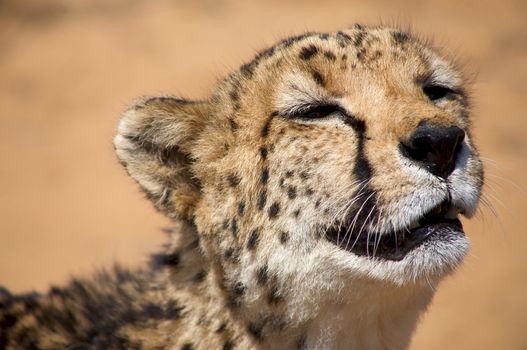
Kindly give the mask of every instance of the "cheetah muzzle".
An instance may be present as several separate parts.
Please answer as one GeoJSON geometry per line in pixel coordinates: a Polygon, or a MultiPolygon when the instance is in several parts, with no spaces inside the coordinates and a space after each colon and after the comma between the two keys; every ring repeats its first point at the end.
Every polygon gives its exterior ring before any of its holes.
{"type": "Polygon", "coordinates": [[[392,231],[382,235],[375,232],[360,232],[361,223],[351,226],[345,225],[329,230],[326,234],[327,239],[343,249],[347,250],[356,255],[360,256],[397,261],[401,260],[409,253],[423,244],[432,245],[436,242],[447,242],[464,236],[462,225],[460,221],[457,217],[458,211],[448,203],[443,203],[433,209],[407,228],[396,231],[392,231]]]}

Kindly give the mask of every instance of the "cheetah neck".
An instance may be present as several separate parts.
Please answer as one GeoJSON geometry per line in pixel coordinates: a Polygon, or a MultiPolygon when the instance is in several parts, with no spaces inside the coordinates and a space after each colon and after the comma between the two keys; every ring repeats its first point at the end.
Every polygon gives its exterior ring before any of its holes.
{"type": "MultiPolygon", "coordinates": [[[[176,253],[178,257],[177,266],[169,266],[167,275],[168,289],[174,291],[190,305],[188,317],[196,319],[191,322],[204,324],[199,330],[193,329],[191,333],[215,334],[246,348],[266,349],[270,348],[283,349],[297,348],[306,349],[403,349],[407,347],[420,315],[425,310],[433,295],[433,289],[429,284],[399,287],[392,284],[367,280],[356,280],[347,284],[346,291],[326,299],[324,293],[317,293],[320,298],[305,298],[299,293],[280,304],[277,311],[288,324],[282,329],[267,319],[266,324],[259,325],[252,322],[259,319],[264,308],[255,291],[253,295],[253,302],[243,301],[236,307],[229,306],[229,294],[221,285],[222,277],[202,252],[196,241],[198,234],[191,225],[180,225],[173,232],[168,250],[170,255],[176,253]],[[208,322],[201,322],[203,317],[216,320],[217,324],[208,322]],[[180,288],[189,281],[193,282],[184,291],[180,288]],[[223,328],[227,329],[224,334],[216,332],[223,328]]],[[[178,333],[187,331],[180,329],[178,333]]]]}
{"type": "Polygon", "coordinates": [[[416,326],[419,317],[426,308],[434,294],[431,288],[408,287],[404,288],[386,285],[360,285],[361,291],[350,292],[350,298],[344,303],[332,302],[322,306],[315,318],[306,324],[305,349],[404,349],[408,347],[411,336],[416,326]]]}

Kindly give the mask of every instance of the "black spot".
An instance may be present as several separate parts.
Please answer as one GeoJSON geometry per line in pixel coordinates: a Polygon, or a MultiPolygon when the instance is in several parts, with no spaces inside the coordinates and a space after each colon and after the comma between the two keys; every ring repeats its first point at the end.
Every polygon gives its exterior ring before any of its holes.
{"type": "Polygon", "coordinates": [[[206,273],[203,269],[193,276],[192,281],[196,283],[200,283],[203,282],[206,276],[206,273]]]}
{"type": "Polygon", "coordinates": [[[328,40],[329,38],[329,34],[327,33],[321,33],[323,34],[319,34],[319,38],[322,40],[328,40]]]}
{"type": "Polygon", "coordinates": [[[315,204],[315,208],[318,208],[320,206],[321,202],[321,201],[322,200],[318,199],[315,204]]]}
{"type": "Polygon", "coordinates": [[[300,209],[296,209],[293,213],[294,217],[297,218],[298,218],[301,212],[301,211],[300,209]]]}
{"type": "Polygon", "coordinates": [[[362,62],[363,61],[366,54],[366,51],[363,49],[362,49],[358,51],[356,55],[357,59],[362,62]]]}
{"type": "Polygon", "coordinates": [[[268,213],[270,218],[276,218],[280,210],[280,208],[279,204],[275,202],[269,207],[269,211],[268,213]]]}
{"type": "Polygon", "coordinates": [[[215,332],[217,333],[221,333],[225,331],[227,326],[227,322],[222,322],[218,327],[215,332]]]}
{"type": "Polygon", "coordinates": [[[193,344],[189,342],[182,344],[181,350],[193,350],[194,348],[193,344]]]}
{"type": "Polygon", "coordinates": [[[273,46],[263,51],[258,53],[252,61],[248,63],[243,65],[240,69],[243,75],[249,78],[253,76],[254,70],[259,66],[260,62],[262,59],[271,57],[274,54],[275,50],[275,46],[273,46]]]}
{"type": "Polygon", "coordinates": [[[171,319],[173,320],[181,317],[182,311],[184,308],[177,305],[176,301],[172,300],[170,300],[167,304],[165,308],[165,318],[170,320],[171,319]]]}
{"type": "Polygon", "coordinates": [[[159,306],[155,304],[151,303],[149,303],[144,307],[143,311],[147,318],[160,319],[164,318],[164,313],[163,309],[159,306]]]}
{"type": "Polygon", "coordinates": [[[353,25],[353,28],[360,30],[364,30],[366,28],[361,24],[357,23],[353,25]]]}
{"type": "Polygon", "coordinates": [[[300,51],[299,58],[301,58],[303,60],[308,60],[310,59],[318,53],[318,48],[314,45],[309,45],[309,46],[302,48],[301,53],[300,51]]]}
{"type": "Polygon", "coordinates": [[[257,64],[255,63],[257,62],[252,62],[245,64],[240,67],[241,74],[248,78],[251,78],[254,72],[254,70],[257,64]]]}
{"type": "Polygon", "coordinates": [[[264,58],[269,58],[273,56],[276,49],[276,47],[275,46],[268,48],[261,52],[257,55],[257,58],[261,59],[264,58]]]}
{"type": "Polygon", "coordinates": [[[278,114],[277,110],[271,113],[271,114],[266,120],[261,130],[261,135],[264,139],[265,138],[268,136],[271,123],[274,117],[276,117],[278,114]]]}
{"type": "Polygon", "coordinates": [[[282,188],[284,188],[285,184],[285,180],[284,178],[280,178],[279,182],[279,186],[282,188]]]}
{"type": "Polygon", "coordinates": [[[232,294],[238,297],[243,296],[246,290],[246,286],[241,282],[237,282],[231,287],[232,294]]]}
{"type": "Polygon", "coordinates": [[[11,328],[18,322],[18,318],[14,315],[9,313],[3,315],[3,318],[0,319],[0,327],[1,329],[6,331],[10,328],[11,328]]]}
{"type": "Polygon", "coordinates": [[[260,155],[263,160],[265,160],[267,158],[268,152],[266,147],[262,146],[261,148],[260,146],[260,155]]]}
{"type": "Polygon", "coordinates": [[[283,231],[281,231],[279,237],[280,243],[284,245],[288,242],[289,238],[289,234],[287,232],[283,231]]]}
{"type": "MultiPolygon", "coordinates": [[[[52,285],[49,289],[49,290],[48,294],[51,296],[59,296],[61,297],[65,295],[64,290],[56,286],[54,286],[52,285]]],[[[162,263],[164,264],[168,255],[172,255],[170,254],[164,255],[163,253],[162,258],[162,263]]],[[[179,262],[179,258],[178,260],[176,264],[180,263],[179,262]]],[[[2,306],[1,302],[0,304],[0,308],[2,306]]]]}
{"type": "Polygon", "coordinates": [[[163,264],[168,266],[175,267],[179,266],[181,261],[181,257],[179,252],[172,252],[172,253],[164,255],[162,261],[163,264]]]}
{"type": "Polygon", "coordinates": [[[268,266],[266,264],[257,269],[256,276],[258,285],[262,286],[266,284],[269,278],[268,266]]]}
{"type": "Polygon", "coordinates": [[[306,171],[302,171],[300,174],[301,179],[305,180],[309,178],[310,177],[308,173],[306,171]]]}
{"type": "Polygon", "coordinates": [[[239,101],[239,95],[237,90],[235,89],[234,89],[230,91],[229,95],[231,99],[231,100],[235,101],[239,101]]]}
{"type": "Polygon", "coordinates": [[[382,57],[382,52],[378,50],[376,50],[373,54],[370,59],[372,61],[374,61],[382,57]]]}
{"type": "Polygon", "coordinates": [[[283,297],[280,294],[277,287],[275,286],[273,286],[270,290],[267,296],[267,300],[268,304],[273,305],[275,305],[283,301],[283,297]]]}
{"type": "Polygon", "coordinates": [[[306,349],[307,341],[307,339],[305,335],[301,335],[298,339],[296,345],[297,345],[297,349],[302,350],[306,349]]]}
{"type": "Polygon", "coordinates": [[[312,196],[314,192],[311,188],[307,188],[306,192],[305,192],[307,196],[312,196]]]}
{"type": "MultiPolygon", "coordinates": [[[[38,303],[36,298],[29,296],[24,298],[23,299],[23,304],[26,312],[29,312],[34,311],[39,308],[39,303],[38,303]]],[[[67,291],[63,291],[61,296],[64,297],[67,295],[67,291]]]]}
{"type": "Polygon", "coordinates": [[[238,307],[240,303],[239,299],[245,294],[246,290],[246,286],[241,282],[237,282],[231,286],[228,300],[227,305],[229,307],[233,308],[238,307]]]}
{"type": "Polygon", "coordinates": [[[254,229],[251,233],[247,242],[247,249],[251,250],[254,249],[257,244],[259,240],[259,234],[257,229],[254,229]]]}
{"type": "Polygon", "coordinates": [[[259,197],[257,202],[257,206],[259,210],[263,210],[264,206],[265,208],[266,200],[266,191],[264,190],[260,192],[259,197]]]}
{"type": "Polygon", "coordinates": [[[235,250],[234,248],[227,248],[224,252],[224,258],[227,260],[236,260],[238,255],[235,250]]]}
{"type": "Polygon", "coordinates": [[[238,94],[237,86],[239,88],[238,82],[235,82],[236,85],[233,90],[229,93],[231,100],[233,103],[233,109],[236,111],[240,109],[239,92],[238,94]]]}
{"type": "Polygon", "coordinates": [[[327,51],[326,52],[325,50],[324,55],[327,59],[331,61],[335,61],[336,60],[336,56],[333,52],[327,51]]]}
{"type": "Polygon", "coordinates": [[[352,42],[352,40],[351,36],[346,33],[345,33],[341,31],[337,32],[337,40],[340,47],[345,47],[348,45],[352,42]]]}
{"type": "Polygon", "coordinates": [[[269,177],[269,170],[266,166],[262,171],[261,176],[261,181],[264,185],[267,184],[269,177]]]}
{"type": "Polygon", "coordinates": [[[199,245],[199,241],[200,241],[198,237],[197,239],[193,240],[187,247],[188,250],[192,250],[198,247],[199,245]]]}
{"type": "Polygon", "coordinates": [[[253,63],[259,63],[262,59],[271,57],[274,53],[275,49],[275,46],[273,46],[262,51],[258,52],[253,60],[253,63]]]}
{"type": "Polygon", "coordinates": [[[244,203],[243,201],[238,203],[238,213],[241,217],[244,214],[245,210],[245,201],[244,203]]]}
{"type": "Polygon", "coordinates": [[[398,32],[393,32],[392,34],[394,42],[399,45],[402,45],[409,41],[410,38],[408,34],[401,32],[396,31],[398,32]]]}
{"type": "Polygon", "coordinates": [[[232,187],[236,187],[240,182],[240,178],[237,176],[233,174],[230,174],[227,179],[230,186],[232,187]]]}
{"type": "Polygon", "coordinates": [[[362,31],[359,31],[356,35],[354,40],[353,42],[355,47],[360,47],[362,44],[366,36],[366,32],[362,31]]]}
{"type": "Polygon", "coordinates": [[[321,74],[321,73],[315,70],[315,71],[312,72],[312,76],[316,83],[321,86],[324,87],[326,83],[324,78],[321,74]]]}
{"type": "Polygon", "coordinates": [[[229,125],[232,131],[234,131],[238,129],[238,125],[235,120],[231,117],[229,118],[228,119],[229,125]]]}
{"type": "Polygon", "coordinates": [[[337,36],[340,36],[344,38],[345,40],[350,41],[352,40],[351,36],[348,34],[341,31],[339,31],[338,33],[337,31],[337,36]]]}
{"type": "Polygon", "coordinates": [[[293,176],[294,172],[290,170],[286,172],[285,175],[288,179],[289,178],[293,176]]]}
{"type": "Polygon", "coordinates": [[[290,37],[284,40],[280,43],[282,46],[287,48],[288,47],[297,42],[301,41],[306,38],[312,36],[316,34],[317,33],[310,32],[309,32],[296,36],[290,37]]]}
{"type": "Polygon", "coordinates": [[[233,349],[235,344],[233,340],[227,340],[223,345],[222,350],[231,350],[233,349]]]}
{"type": "Polygon", "coordinates": [[[296,198],[297,194],[296,192],[296,188],[292,186],[289,186],[287,194],[290,199],[292,199],[296,198]]]}
{"type": "Polygon", "coordinates": [[[250,324],[249,322],[248,328],[247,328],[249,332],[253,337],[259,341],[263,341],[263,324],[259,324],[251,322],[250,324]]]}
{"type": "Polygon", "coordinates": [[[234,217],[231,221],[231,231],[233,236],[236,237],[237,237],[238,229],[237,221],[234,217]]]}

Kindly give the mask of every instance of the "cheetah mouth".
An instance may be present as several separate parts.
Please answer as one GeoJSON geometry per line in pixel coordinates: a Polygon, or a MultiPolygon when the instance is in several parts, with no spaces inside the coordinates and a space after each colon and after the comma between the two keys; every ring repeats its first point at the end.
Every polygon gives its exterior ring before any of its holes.
{"type": "Polygon", "coordinates": [[[464,236],[463,226],[457,216],[460,212],[448,203],[444,202],[427,213],[414,223],[408,228],[381,234],[360,229],[362,225],[356,224],[360,228],[351,230],[349,226],[344,226],[331,229],[326,233],[326,238],[332,243],[336,245],[340,248],[359,256],[365,256],[374,259],[381,259],[395,261],[399,261],[405,258],[411,252],[417,248],[424,245],[436,242],[448,242],[454,236],[464,236]]]}

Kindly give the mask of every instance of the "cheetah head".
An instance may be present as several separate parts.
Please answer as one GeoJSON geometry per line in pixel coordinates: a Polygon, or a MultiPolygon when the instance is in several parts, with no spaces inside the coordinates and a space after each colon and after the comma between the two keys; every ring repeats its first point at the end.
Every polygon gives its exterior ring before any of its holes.
{"type": "Polygon", "coordinates": [[[258,54],[256,58],[221,82],[209,100],[191,101],[170,97],[147,98],[127,110],[119,125],[115,145],[118,156],[128,171],[158,208],[171,217],[192,222],[200,236],[201,248],[214,268],[216,279],[232,306],[269,305],[293,300],[292,294],[303,295],[302,303],[330,298],[344,300],[363,282],[373,286],[418,286],[436,282],[461,262],[469,247],[458,216],[470,217],[475,213],[483,181],[483,171],[470,131],[468,99],[462,76],[452,64],[412,36],[393,29],[357,26],[331,34],[311,33],[288,39],[258,54]]]}

